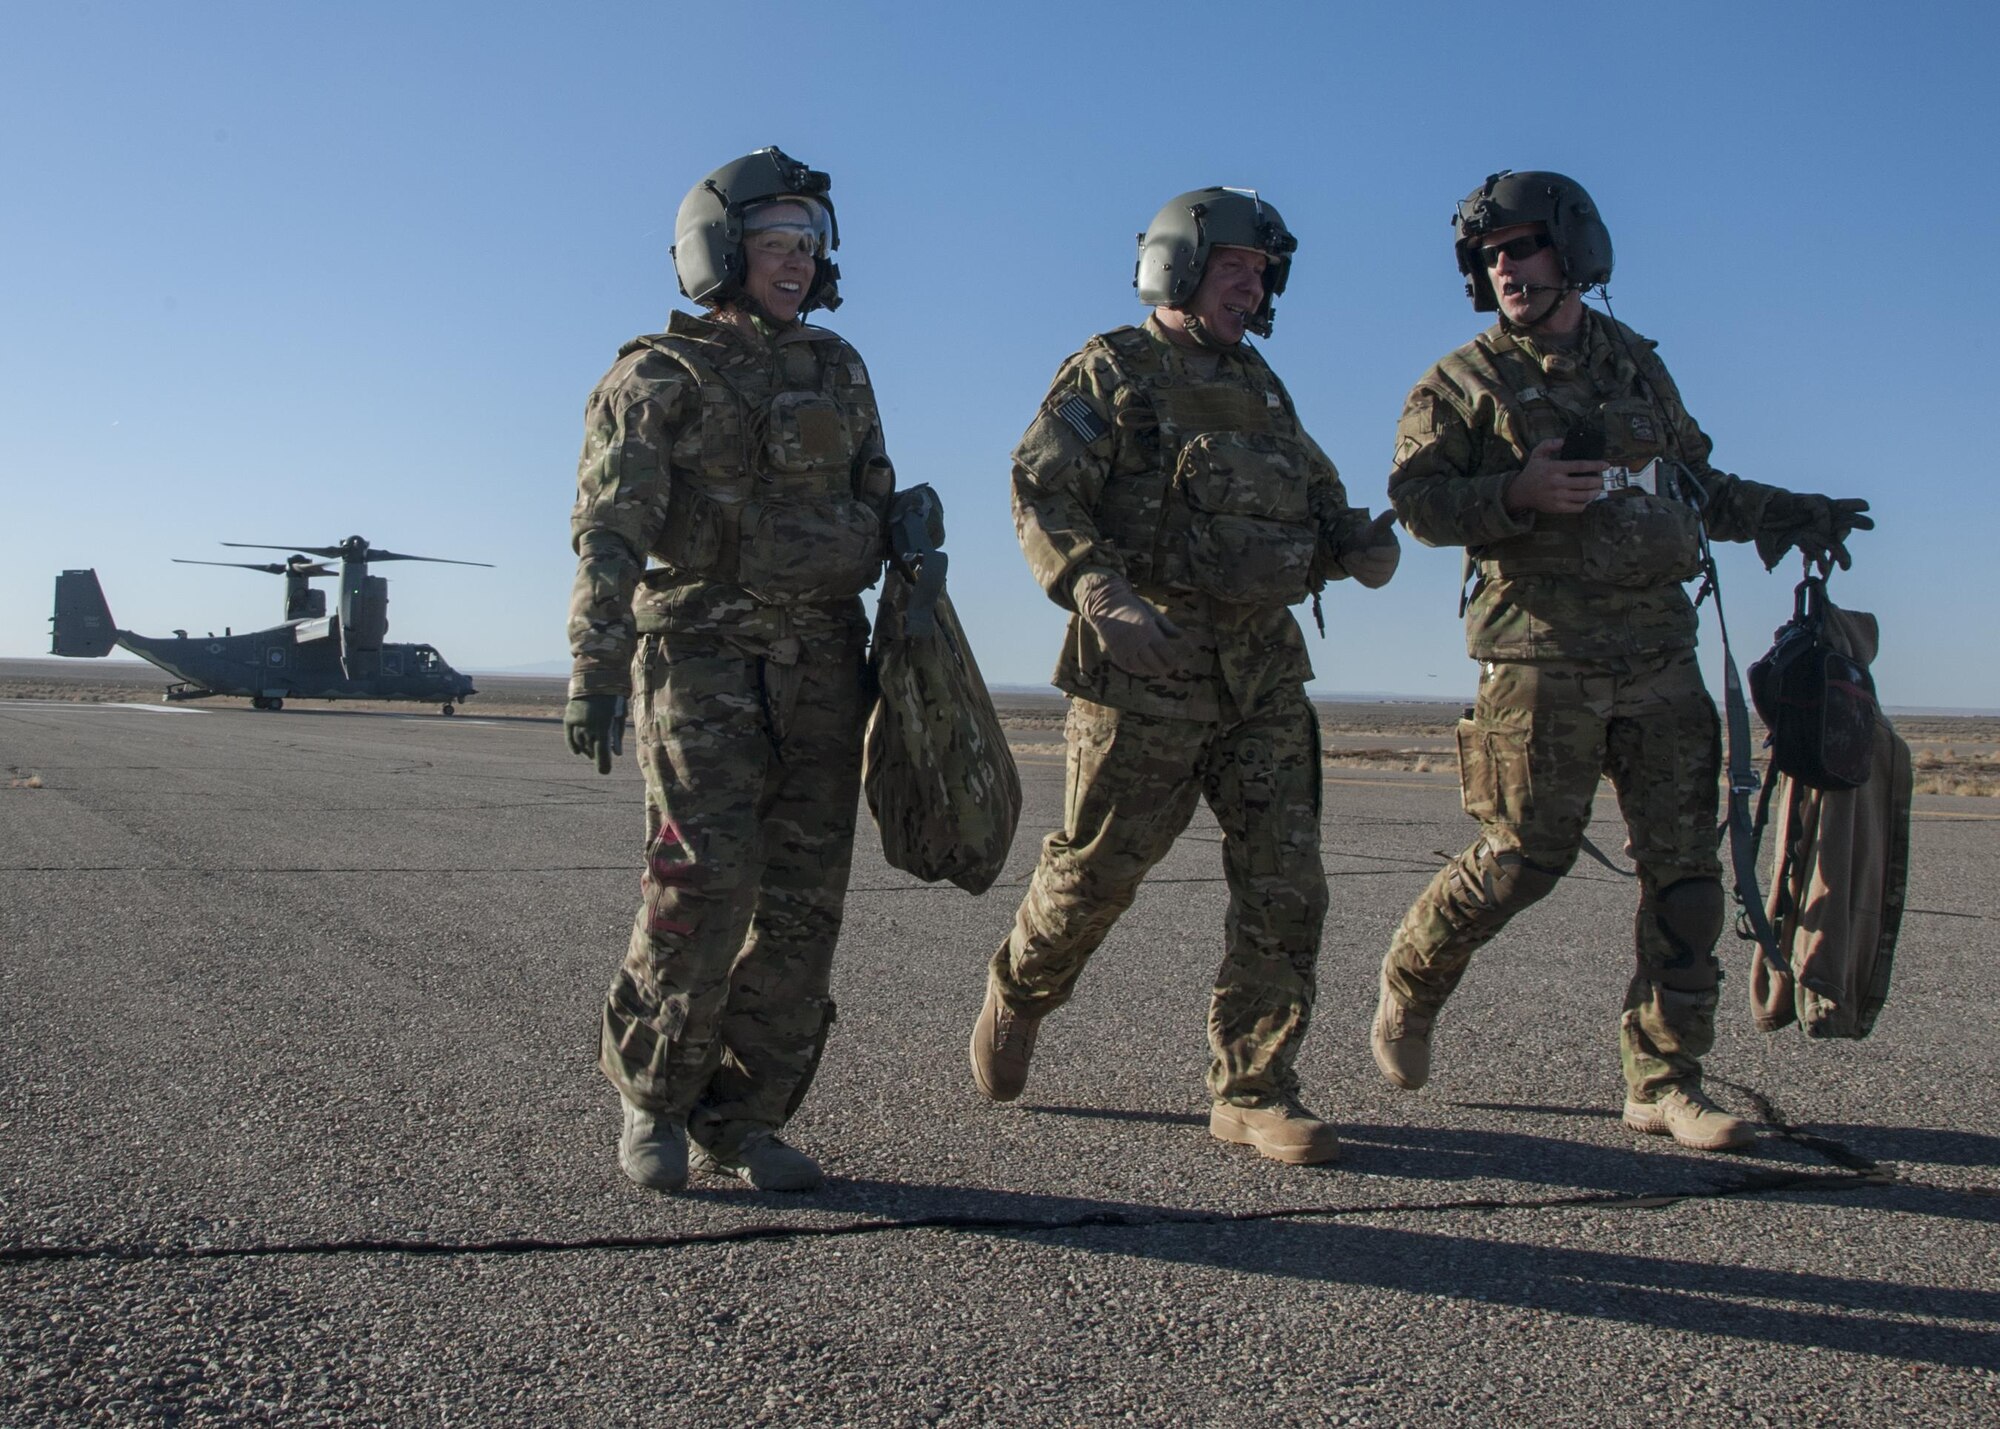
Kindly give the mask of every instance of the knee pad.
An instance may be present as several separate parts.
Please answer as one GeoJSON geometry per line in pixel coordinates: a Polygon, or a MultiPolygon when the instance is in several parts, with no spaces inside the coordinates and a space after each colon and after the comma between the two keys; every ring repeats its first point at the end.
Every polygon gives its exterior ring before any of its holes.
{"type": "Polygon", "coordinates": [[[1672,885],[1657,896],[1655,910],[1656,923],[1678,956],[1705,954],[1713,948],[1723,928],[1725,912],[1725,897],[1719,881],[1711,878],[1687,878],[1672,885]]]}
{"type": "Polygon", "coordinates": [[[1661,967],[1661,983],[1678,991],[1701,992],[1716,985],[1720,971],[1711,953],[1724,925],[1725,897],[1719,881],[1709,878],[1687,878],[1672,885],[1656,896],[1654,912],[1656,928],[1674,955],[1661,967]]]}

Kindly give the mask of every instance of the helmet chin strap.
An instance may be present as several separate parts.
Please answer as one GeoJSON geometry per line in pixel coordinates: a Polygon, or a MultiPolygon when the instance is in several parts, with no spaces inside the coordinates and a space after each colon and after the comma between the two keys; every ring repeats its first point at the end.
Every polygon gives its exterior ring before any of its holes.
{"type": "Polygon", "coordinates": [[[1227,350],[1226,346],[1216,340],[1199,317],[1191,311],[1180,309],[1181,323],[1184,331],[1203,349],[1220,352],[1227,350]]]}
{"type": "Polygon", "coordinates": [[[1503,306],[1501,313],[1503,324],[1512,329],[1532,332],[1547,322],[1560,310],[1567,294],[1584,292],[1584,285],[1564,284],[1560,285],[1524,285],[1524,291],[1529,294],[1542,293],[1553,293],[1557,295],[1537,317],[1523,321],[1514,319],[1507,315],[1503,306]]]}

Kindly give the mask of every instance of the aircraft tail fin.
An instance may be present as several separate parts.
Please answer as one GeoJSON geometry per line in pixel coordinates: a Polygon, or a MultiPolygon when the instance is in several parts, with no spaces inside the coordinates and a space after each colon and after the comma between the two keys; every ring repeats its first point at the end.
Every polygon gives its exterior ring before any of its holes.
{"type": "Polygon", "coordinates": [[[118,633],[94,569],[64,570],[56,578],[54,614],[51,619],[53,630],[52,653],[59,656],[88,658],[106,656],[115,647],[118,633]]]}

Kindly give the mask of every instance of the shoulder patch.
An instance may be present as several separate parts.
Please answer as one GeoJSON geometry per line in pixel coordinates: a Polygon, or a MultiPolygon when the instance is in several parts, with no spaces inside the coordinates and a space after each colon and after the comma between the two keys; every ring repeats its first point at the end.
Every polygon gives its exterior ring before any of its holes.
{"type": "Polygon", "coordinates": [[[1084,397],[1079,394],[1072,394],[1055,406],[1054,414],[1077,433],[1086,443],[1095,441],[1105,435],[1109,429],[1084,397]]]}
{"type": "Polygon", "coordinates": [[[864,387],[869,385],[868,377],[864,366],[857,361],[847,363],[850,382],[855,386],[864,387]]]}

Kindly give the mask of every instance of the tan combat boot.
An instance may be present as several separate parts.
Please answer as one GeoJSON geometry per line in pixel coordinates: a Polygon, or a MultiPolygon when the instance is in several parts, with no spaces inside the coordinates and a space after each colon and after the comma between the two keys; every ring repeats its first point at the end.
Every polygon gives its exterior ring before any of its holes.
{"type": "Polygon", "coordinates": [[[1427,1083],[1430,1064],[1430,1038],[1436,1014],[1422,1013],[1412,1008],[1392,991],[1385,973],[1380,982],[1377,1005],[1371,1030],[1371,1046],[1375,1062],[1387,1080],[1405,1090],[1417,1090],[1427,1083]]]}
{"type": "Polygon", "coordinates": [[[786,1143],[773,1132],[760,1130],[747,1136],[733,1156],[725,1159],[697,1146],[694,1161],[695,1169],[710,1174],[734,1177],[760,1191],[779,1192],[804,1192],[818,1189],[823,1183],[823,1173],[814,1159],[786,1143]]]}
{"type": "Polygon", "coordinates": [[[1252,1147],[1262,1156],[1289,1164],[1320,1164],[1334,1161],[1340,1152],[1333,1128],[1301,1104],[1296,1095],[1284,1095],[1247,1106],[1218,1101],[1211,1107],[1210,1133],[1219,1140],[1252,1147]]]}
{"type": "Polygon", "coordinates": [[[1004,1102],[1015,1100],[1023,1090],[1040,1020],[1012,1010],[1002,998],[996,983],[989,979],[984,1002],[972,1035],[970,1047],[970,1066],[979,1091],[990,1100],[1004,1102]]]}
{"type": "Polygon", "coordinates": [[[619,1143],[619,1165],[629,1179],[644,1187],[663,1192],[679,1191],[685,1188],[688,1175],[688,1146],[684,1122],[656,1114],[625,1101],[623,1127],[619,1143]]]}
{"type": "Polygon", "coordinates": [[[1654,1101],[1644,1102],[1628,1097],[1624,1105],[1623,1122],[1631,1129],[1652,1135],[1671,1135],[1679,1144],[1693,1149],[1716,1151],[1740,1148],[1753,1142],[1757,1137],[1751,1125],[1717,1108],[1696,1085],[1670,1087],[1654,1101]]]}

